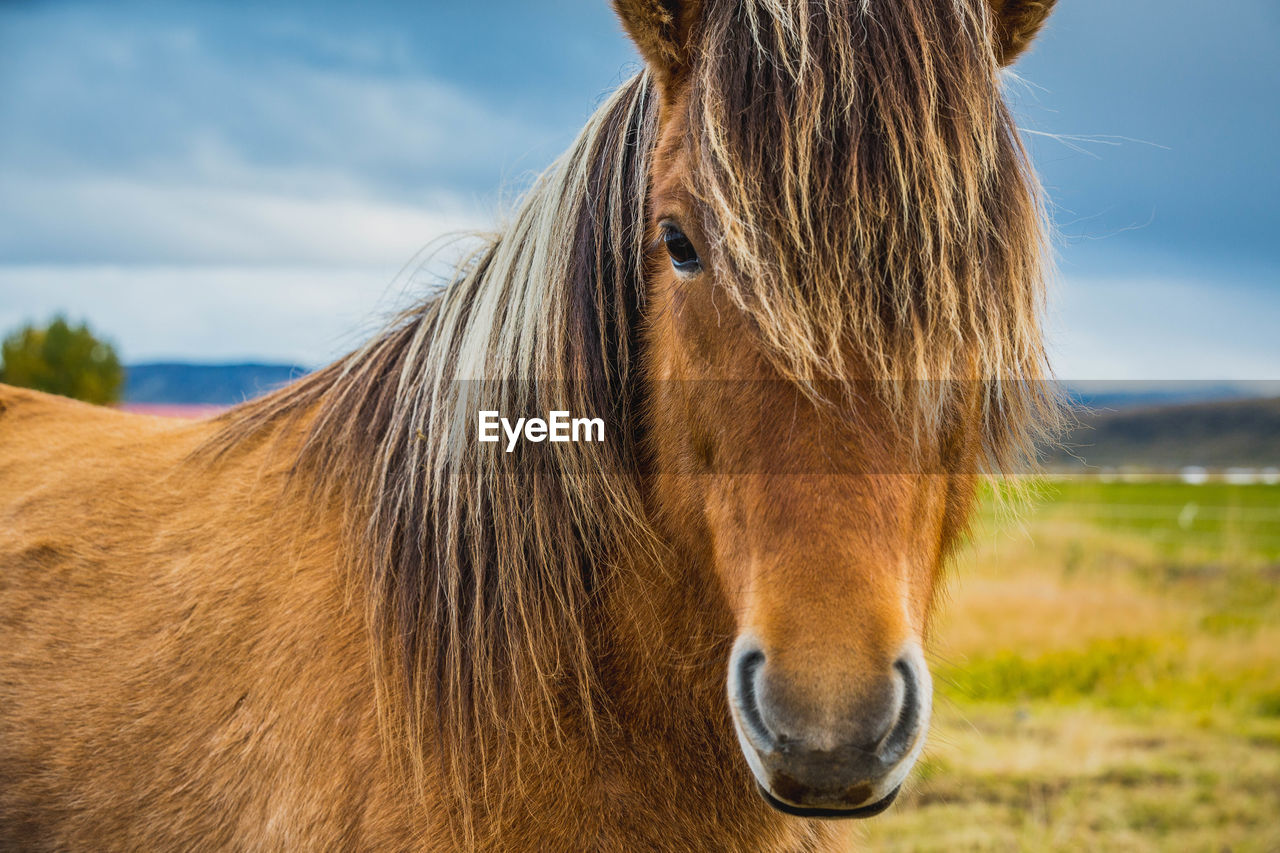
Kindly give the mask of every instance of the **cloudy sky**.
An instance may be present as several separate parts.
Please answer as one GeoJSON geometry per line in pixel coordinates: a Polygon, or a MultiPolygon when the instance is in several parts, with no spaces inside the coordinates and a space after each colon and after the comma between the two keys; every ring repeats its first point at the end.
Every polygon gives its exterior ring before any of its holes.
{"type": "MultiPolygon", "coordinates": [[[[113,338],[128,360],[271,360],[316,366],[349,348],[422,284],[404,271],[424,249],[449,232],[493,226],[516,193],[569,142],[601,97],[638,66],[604,0],[230,4],[191,1],[84,3],[9,0],[0,4],[0,330],[63,310],[113,338]]],[[[1273,0],[1232,0],[1230,12],[1189,0],[1063,0],[1046,34],[1006,85],[1053,202],[1060,269],[1049,321],[1059,374],[1069,379],[1277,379],[1280,372],[1280,5],[1273,0]]]]}

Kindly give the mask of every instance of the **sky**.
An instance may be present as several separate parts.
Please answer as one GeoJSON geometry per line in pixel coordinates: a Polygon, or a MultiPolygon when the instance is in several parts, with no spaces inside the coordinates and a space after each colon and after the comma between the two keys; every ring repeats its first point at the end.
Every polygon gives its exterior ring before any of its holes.
{"type": "MultiPolygon", "coordinates": [[[[113,339],[127,361],[281,361],[316,367],[350,349],[425,287],[414,265],[451,233],[495,228],[529,179],[565,148],[603,97],[640,65],[604,0],[232,4],[188,1],[87,3],[0,1],[0,331],[62,311],[113,339]]],[[[1053,282],[1048,327],[1057,373],[1065,379],[1280,379],[1280,5],[1273,0],[1232,0],[1230,12],[1188,0],[1063,0],[1037,44],[1006,78],[1005,88],[1050,198],[1059,273],[1053,282]]]]}

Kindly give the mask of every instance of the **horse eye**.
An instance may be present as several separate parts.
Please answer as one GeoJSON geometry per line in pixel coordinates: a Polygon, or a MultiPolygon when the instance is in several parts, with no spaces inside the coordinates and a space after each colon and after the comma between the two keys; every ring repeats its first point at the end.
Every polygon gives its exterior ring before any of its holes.
{"type": "Polygon", "coordinates": [[[674,225],[668,223],[662,225],[662,235],[665,246],[670,257],[674,268],[679,272],[689,274],[699,271],[701,267],[701,262],[696,250],[690,240],[674,225]]]}

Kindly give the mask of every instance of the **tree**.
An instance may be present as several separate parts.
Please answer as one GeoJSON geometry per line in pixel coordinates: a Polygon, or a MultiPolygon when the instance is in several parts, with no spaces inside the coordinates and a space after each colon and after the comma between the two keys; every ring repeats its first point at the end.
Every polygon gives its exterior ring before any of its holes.
{"type": "Polygon", "coordinates": [[[29,324],[7,336],[0,345],[0,381],[99,404],[116,402],[120,397],[124,380],[124,372],[114,348],[111,344],[96,337],[85,324],[73,327],[61,316],[56,316],[45,328],[29,324]]]}

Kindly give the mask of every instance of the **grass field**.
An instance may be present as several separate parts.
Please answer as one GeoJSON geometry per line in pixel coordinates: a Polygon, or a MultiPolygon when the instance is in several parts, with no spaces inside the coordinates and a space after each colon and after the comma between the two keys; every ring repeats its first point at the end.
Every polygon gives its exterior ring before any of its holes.
{"type": "Polygon", "coordinates": [[[1280,486],[1185,485],[1180,483],[1105,483],[1094,480],[1062,480],[1035,487],[1029,508],[1015,513],[986,502],[970,544],[958,561],[936,629],[933,660],[937,692],[934,731],[915,780],[890,812],[867,823],[865,838],[871,850],[1067,850],[1280,851],[1280,486]]]}

